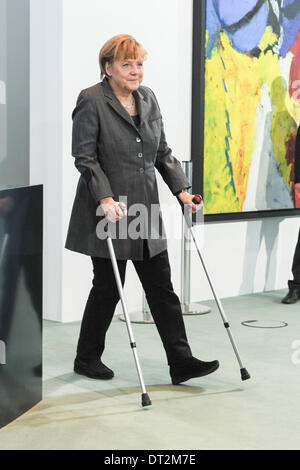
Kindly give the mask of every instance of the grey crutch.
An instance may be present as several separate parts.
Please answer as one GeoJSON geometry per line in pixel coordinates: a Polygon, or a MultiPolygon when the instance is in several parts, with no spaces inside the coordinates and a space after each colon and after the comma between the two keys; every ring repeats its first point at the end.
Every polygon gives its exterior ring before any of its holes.
{"type": "MultiPolygon", "coordinates": [[[[117,262],[113,245],[109,232],[108,231],[107,243],[114,272],[116,282],[120,298],[125,319],[131,346],[136,366],[141,388],[142,392],[142,407],[150,406],[152,403],[148,394],[146,390],[136,348],[136,345],[132,329],[129,315],[127,309],[124,296],[122,284],[117,262]]],[[[120,206],[123,211],[125,208],[121,202],[120,206]]]]}
{"type": "MultiPolygon", "coordinates": [[[[231,332],[229,323],[227,319],[222,305],[220,300],[217,295],[206,267],[203,258],[201,254],[195,237],[193,231],[193,224],[192,219],[187,212],[187,207],[182,202],[178,197],[178,200],[182,208],[183,214],[188,227],[192,236],[194,242],[202,265],[214,297],[216,302],[225,327],[240,367],[241,377],[242,381],[250,379],[250,375],[247,370],[243,365],[236,345],[231,332]]],[[[202,200],[201,196],[197,195],[192,200],[194,204],[200,204],[202,200]]]]}

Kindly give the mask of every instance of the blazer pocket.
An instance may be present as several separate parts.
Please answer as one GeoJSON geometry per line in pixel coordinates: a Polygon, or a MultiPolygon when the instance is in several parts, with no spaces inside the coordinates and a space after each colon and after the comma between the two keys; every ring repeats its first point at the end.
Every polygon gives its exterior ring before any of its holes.
{"type": "Polygon", "coordinates": [[[153,140],[157,143],[157,147],[160,141],[162,128],[162,124],[161,117],[157,117],[159,118],[149,120],[148,123],[151,135],[151,140],[153,140]]]}

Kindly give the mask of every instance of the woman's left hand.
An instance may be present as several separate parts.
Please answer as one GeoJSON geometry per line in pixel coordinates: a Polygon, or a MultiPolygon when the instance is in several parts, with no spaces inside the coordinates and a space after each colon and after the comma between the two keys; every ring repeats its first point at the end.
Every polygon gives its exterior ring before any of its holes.
{"type": "Polygon", "coordinates": [[[178,197],[183,203],[191,206],[190,212],[195,213],[201,209],[203,208],[203,199],[200,204],[195,204],[192,200],[196,196],[185,191],[182,191],[178,196],[178,197]]]}

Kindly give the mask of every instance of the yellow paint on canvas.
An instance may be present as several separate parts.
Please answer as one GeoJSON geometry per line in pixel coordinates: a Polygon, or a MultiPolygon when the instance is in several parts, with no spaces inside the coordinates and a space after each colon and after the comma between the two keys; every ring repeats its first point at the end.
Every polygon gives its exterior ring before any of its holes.
{"type": "MultiPolygon", "coordinates": [[[[238,52],[232,47],[231,42],[226,33],[222,32],[210,58],[206,60],[205,86],[206,90],[205,110],[204,177],[205,213],[239,212],[243,210],[243,206],[247,189],[249,171],[255,138],[255,127],[257,108],[261,101],[261,93],[262,85],[266,84],[269,88],[275,111],[276,105],[280,107],[280,97],[273,91],[272,97],[272,85],[275,79],[282,76],[278,56],[271,51],[261,54],[258,59],[238,52]]],[[[289,181],[290,169],[286,163],[280,137],[277,138],[278,126],[287,130],[283,132],[290,133],[291,123],[284,124],[277,112],[277,117],[272,117],[272,134],[275,156],[278,160],[280,171],[285,181],[289,181]]],[[[265,50],[268,44],[276,43],[276,37],[268,27],[260,44],[260,49],[265,50]]],[[[282,107],[276,110],[282,112],[282,107]]]]}

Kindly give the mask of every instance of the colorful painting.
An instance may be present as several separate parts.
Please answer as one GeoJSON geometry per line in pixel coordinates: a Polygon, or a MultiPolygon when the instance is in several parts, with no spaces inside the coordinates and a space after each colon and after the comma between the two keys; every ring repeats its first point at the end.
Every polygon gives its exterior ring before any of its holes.
{"type": "Polygon", "coordinates": [[[204,17],[198,19],[205,30],[205,47],[201,50],[205,55],[203,79],[204,83],[203,125],[203,192],[205,204],[205,214],[226,214],[281,210],[292,210],[300,206],[295,197],[294,188],[294,158],[295,138],[300,119],[300,0],[206,0],[204,17]]]}

